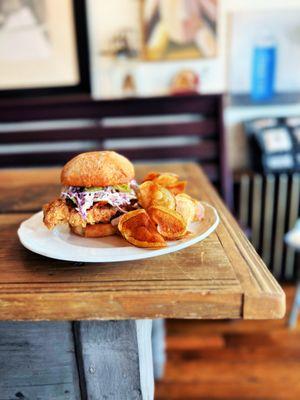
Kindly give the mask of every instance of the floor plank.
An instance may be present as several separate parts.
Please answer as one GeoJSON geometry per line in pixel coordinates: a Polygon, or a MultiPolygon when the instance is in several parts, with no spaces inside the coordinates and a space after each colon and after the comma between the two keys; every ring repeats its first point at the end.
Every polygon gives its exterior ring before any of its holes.
{"type": "Polygon", "coordinates": [[[298,400],[300,396],[300,320],[297,328],[292,331],[287,328],[287,321],[295,290],[293,286],[284,286],[287,298],[287,314],[284,320],[262,321],[209,321],[171,320],[167,321],[167,363],[163,379],[156,383],[156,400],[283,400],[298,400]]]}

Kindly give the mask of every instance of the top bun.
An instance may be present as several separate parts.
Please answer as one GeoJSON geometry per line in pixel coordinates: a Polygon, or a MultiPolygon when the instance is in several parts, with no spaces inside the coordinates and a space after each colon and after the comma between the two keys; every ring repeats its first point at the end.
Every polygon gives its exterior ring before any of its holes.
{"type": "Polygon", "coordinates": [[[110,186],[129,183],[134,177],[134,168],[131,162],[123,156],[113,151],[99,151],[93,152],[81,153],[69,161],[67,163],[63,168],[61,174],[61,183],[65,186],[80,186],[87,187],[110,186]]]}

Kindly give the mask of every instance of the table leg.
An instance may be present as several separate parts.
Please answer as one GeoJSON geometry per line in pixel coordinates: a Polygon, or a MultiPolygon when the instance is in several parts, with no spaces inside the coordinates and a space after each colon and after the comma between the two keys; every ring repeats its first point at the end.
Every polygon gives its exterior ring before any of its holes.
{"type": "Polygon", "coordinates": [[[296,290],[293,304],[291,312],[289,318],[288,325],[291,329],[295,328],[297,324],[297,320],[300,307],[300,282],[298,282],[296,288],[296,290]]]}
{"type": "Polygon", "coordinates": [[[142,398],[144,400],[153,400],[154,396],[154,386],[153,363],[153,357],[152,355],[153,351],[151,338],[152,332],[152,328],[153,320],[136,320],[137,335],[137,339],[139,358],[140,385],[141,386],[142,398]]]}
{"type": "Polygon", "coordinates": [[[0,346],[1,350],[0,363],[0,399],[31,400],[35,399],[76,400],[82,400],[80,392],[77,365],[75,354],[72,326],[71,322],[8,322],[0,321],[0,346]]]}
{"type": "Polygon", "coordinates": [[[153,400],[154,394],[154,386],[151,339],[152,320],[139,320],[137,321],[88,321],[75,323],[75,329],[77,349],[77,354],[79,362],[79,368],[81,379],[81,389],[87,399],[91,400],[112,399],[118,400],[122,399],[139,400],[153,400]]]}
{"type": "Polygon", "coordinates": [[[165,346],[166,336],[165,319],[157,319],[153,320],[152,337],[153,360],[154,368],[154,375],[155,379],[160,379],[163,377],[166,360],[166,355],[165,346]]]}

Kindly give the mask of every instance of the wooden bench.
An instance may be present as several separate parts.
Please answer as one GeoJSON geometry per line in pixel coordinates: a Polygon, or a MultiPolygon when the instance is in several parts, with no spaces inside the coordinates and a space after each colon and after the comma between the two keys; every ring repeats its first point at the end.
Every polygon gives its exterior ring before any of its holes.
{"type": "Polygon", "coordinates": [[[232,184],[227,162],[226,143],[223,127],[222,95],[162,97],[106,101],[94,101],[87,95],[68,96],[7,100],[0,100],[0,145],[33,145],[29,151],[19,150],[0,154],[0,167],[62,165],[77,153],[88,150],[109,148],[120,152],[134,161],[177,160],[194,161],[200,164],[210,179],[216,184],[227,204],[232,206],[232,184]],[[52,148],[33,150],[36,145],[51,144],[52,148]],[[75,151],[70,144],[75,142],[77,146],[75,151]],[[122,144],[125,140],[127,145],[122,144]]]}

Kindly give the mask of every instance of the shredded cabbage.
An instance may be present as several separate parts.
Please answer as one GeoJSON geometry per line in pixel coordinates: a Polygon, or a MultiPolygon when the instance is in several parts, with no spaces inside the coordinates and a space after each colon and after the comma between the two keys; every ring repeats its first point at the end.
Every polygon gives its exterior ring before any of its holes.
{"type": "Polygon", "coordinates": [[[137,186],[135,180],[128,185],[124,185],[101,187],[85,188],[72,186],[64,188],[60,195],[64,199],[69,199],[74,202],[76,210],[77,210],[85,220],[87,217],[87,210],[93,206],[93,204],[102,201],[106,202],[120,211],[124,213],[126,212],[122,207],[130,204],[132,200],[136,200],[135,190],[132,188],[137,186]]]}

